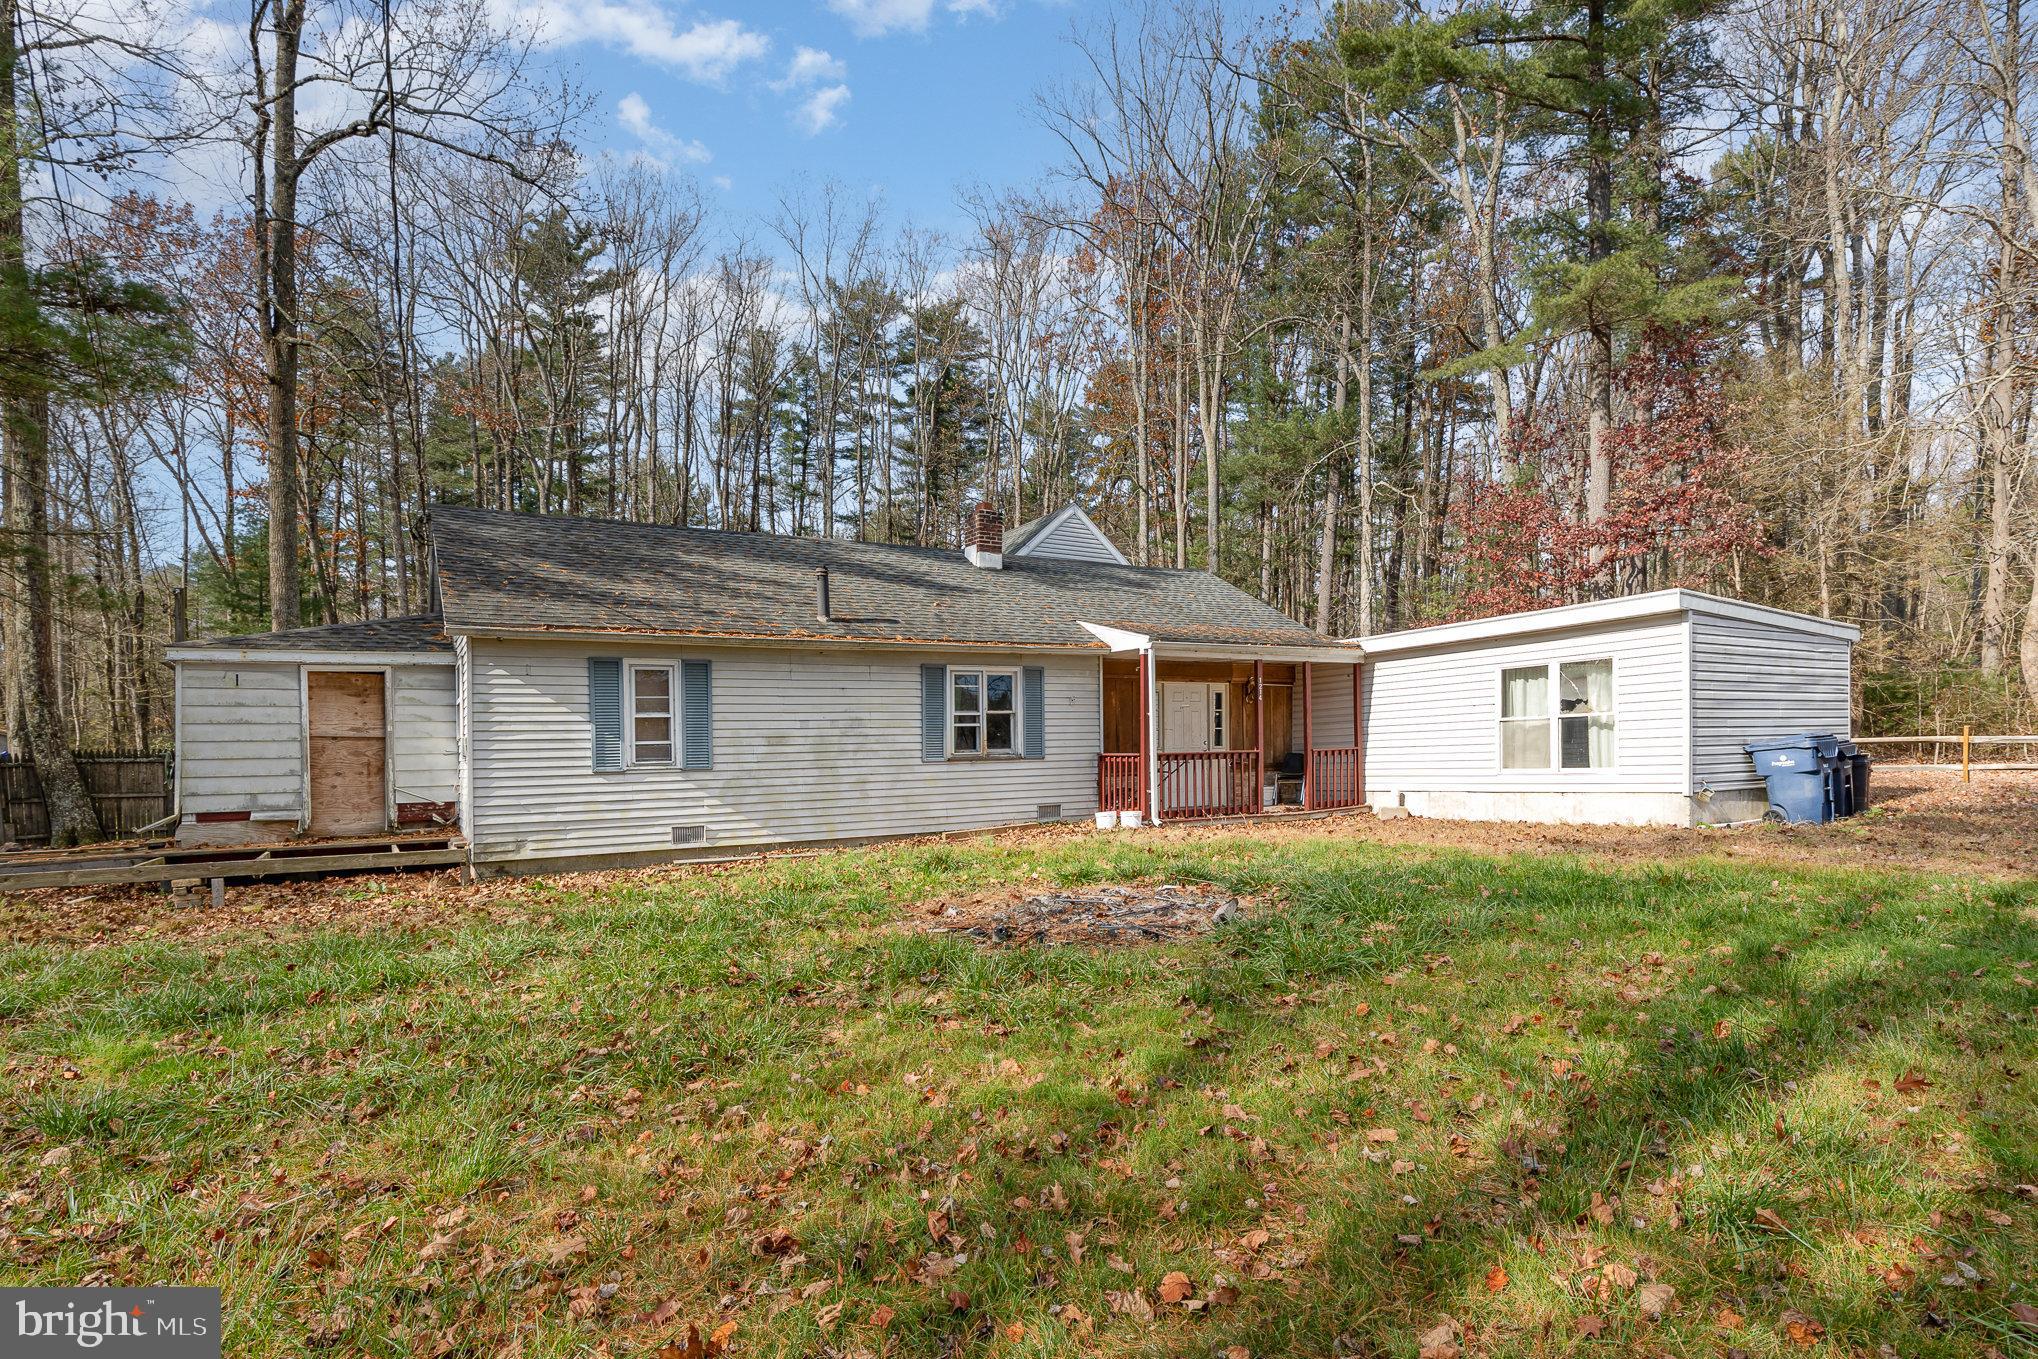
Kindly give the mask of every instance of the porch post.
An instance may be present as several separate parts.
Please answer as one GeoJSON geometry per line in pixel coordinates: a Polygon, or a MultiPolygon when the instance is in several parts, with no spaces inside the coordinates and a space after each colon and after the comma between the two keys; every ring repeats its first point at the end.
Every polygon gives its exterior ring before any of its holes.
{"type": "Polygon", "coordinates": [[[1303,785],[1303,802],[1305,810],[1315,810],[1315,801],[1313,727],[1313,661],[1303,661],[1303,738],[1305,761],[1303,785]]]}
{"type": "Polygon", "coordinates": [[[1353,708],[1352,712],[1354,785],[1351,805],[1358,806],[1364,804],[1364,751],[1361,696],[1363,681],[1363,662],[1353,662],[1352,669],[1353,708]]]}
{"type": "Polygon", "coordinates": [[[1255,762],[1256,773],[1251,808],[1253,815],[1265,812],[1265,760],[1264,661],[1256,659],[1253,664],[1253,686],[1256,723],[1255,762]]]}
{"type": "Polygon", "coordinates": [[[1150,696],[1152,661],[1150,650],[1142,649],[1138,657],[1139,793],[1138,803],[1143,819],[1150,824],[1157,822],[1154,812],[1156,801],[1153,791],[1152,778],[1153,767],[1151,729],[1150,696]]]}

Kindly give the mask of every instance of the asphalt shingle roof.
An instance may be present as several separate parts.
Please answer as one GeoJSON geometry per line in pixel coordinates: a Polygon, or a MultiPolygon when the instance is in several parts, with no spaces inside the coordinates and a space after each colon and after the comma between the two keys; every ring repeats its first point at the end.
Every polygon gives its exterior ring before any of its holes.
{"type": "Polygon", "coordinates": [[[1043,528],[1060,510],[1041,515],[1003,533],[1001,550],[1004,555],[1014,554],[1043,528]]]}
{"type": "Polygon", "coordinates": [[[179,645],[252,650],[312,650],[450,653],[453,645],[439,616],[417,615],[300,628],[270,633],[222,637],[179,645]]]}
{"type": "Polygon", "coordinates": [[[1321,637],[1208,573],[1036,558],[1007,558],[1003,571],[972,567],[959,551],[443,507],[433,511],[431,528],[446,624],[453,629],[657,634],[733,638],[1102,648],[1083,621],[1149,633],[1165,640],[1272,645],[1323,645],[1321,637]],[[814,572],[829,570],[833,622],[817,621],[814,572]]]}

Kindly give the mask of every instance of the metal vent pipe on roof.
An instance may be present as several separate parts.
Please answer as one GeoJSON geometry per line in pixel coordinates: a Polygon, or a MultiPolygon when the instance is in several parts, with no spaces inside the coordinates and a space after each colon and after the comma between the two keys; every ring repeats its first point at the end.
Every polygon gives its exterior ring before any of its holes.
{"type": "Polygon", "coordinates": [[[832,622],[830,591],[830,577],[828,567],[819,567],[814,572],[816,591],[816,612],[817,620],[824,623],[832,622]]]}

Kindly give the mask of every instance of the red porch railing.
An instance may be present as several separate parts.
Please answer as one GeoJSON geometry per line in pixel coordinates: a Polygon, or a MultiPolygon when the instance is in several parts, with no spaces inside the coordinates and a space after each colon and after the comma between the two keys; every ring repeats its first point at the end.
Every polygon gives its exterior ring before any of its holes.
{"type": "Polygon", "coordinates": [[[1310,754],[1313,761],[1311,784],[1312,804],[1317,809],[1332,809],[1360,806],[1363,800],[1361,748],[1356,746],[1317,748],[1310,754]]]}
{"type": "Polygon", "coordinates": [[[1099,756],[1099,811],[1124,811],[1140,809],[1140,756],[1135,753],[1106,753],[1099,756]]]}
{"type": "Polygon", "coordinates": [[[1260,811],[1260,791],[1257,780],[1258,752],[1249,750],[1162,753],[1158,756],[1162,814],[1177,817],[1245,814],[1260,811]]]}

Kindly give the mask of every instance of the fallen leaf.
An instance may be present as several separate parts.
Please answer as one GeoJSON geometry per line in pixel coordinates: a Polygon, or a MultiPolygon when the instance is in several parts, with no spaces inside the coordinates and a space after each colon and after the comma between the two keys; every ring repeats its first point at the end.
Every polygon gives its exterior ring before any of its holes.
{"type": "Polygon", "coordinates": [[[1509,1281],[1509,1277],[1503,1266],[1496,1265],[1485,1275],[1485,1285],[1489,1292],[1497,1293],[1505,1289],[1509,1281]]]}
{"type": "Polygon", "coordinates": [[[1589,1314],[1579,1318],[1576,1328],[1579,1338],[1597,1338],[1606,1329],[1607,1321],[1603,1316],[1596,1314],[1589,1314]]]}
{"type": "Polygon", "coordinates": [[[1894,1088],[1899,1092],[1909,1094],[1918,1092],[1931,1087],[1933,1083],[1921,1074],[1913,1070],[1908,1071],[1894,1082],[1894,1088]]]}
{"type": "Polygon", "coordinates": [[[1780,1215],[1771,1209],[1765,1207],[1756,1209],[1752,1217],[1755,1225],[1774,1232],[1788,1234],[1791,1229],[1780,1215]]]}
{"type": "Polygon", "coordinates": [[[1601,1272],[1601,1277],[1611,1289],[1625,1290],[1634,1287],[1639,1277],[1635,1270],[1623,1264],[1616,1262],[1606,1265],[1601,1272]]]}
{"type": "Polygon", "coordinates": [[[1784,1311],[1781,1319],[1785,1334],[1792,1343],[1804,1348],[1809,1348],[1818,1343],[1825,1334],[1825,1326],[1795,1308],[1784,1311]]]}
{"type": "Polygon", "coordinates": [[[1115,1314],[1128,1316],[1141,1321],[1151,1321],[1155,1315],[1153,1309],[1140,1290],[1134,1289],[1125,1291],[1106,1290],[1104,1296],[1111,1311],[1115,1314]]]}
{"type": "Polygon", "coordinates": [[[1164,1304],[1179,1304],[1194,1295],[1194,1285],[1186,1274],[1180,1271],[1171,1271],[1165,1275],[1158,1289],[1158,1295],[1164,1304]]]}
{"type": "Polygon", "coordinates": [[[1644,1316],[1651,1320],[1660,1320],[1675,1299],[1675,1289],[1670,1285],[1658,1282],[1644,1285],[1637,1291],[1637,1305],[1644,1316]]]}
{"type": "Polygon", "coordinates": [[[1367,1130],[1365,1135],[1369,1142],[1384,1144],[1398,1142],[1398,1131],[1390,1127],[1380,1127],[1367,1130]]]}
{"type": "Polygon", "coordinates": [[[1418,1344],[1421,1354],[1427,1359],[1450,1359],[1458,1353],[1456,1342],[1461,1330],[1459,1323],[1453,1318],[1446,1317],[1438,1324],[1418,1336],[1418,1344]]]}
{"type": "Polygon", "coordinates": [[[893,1308],[888,1305],[880,1304],[869,1313],[865,1323],[880,1330],[889,1326],[895,1315],[893,1308]]]}

